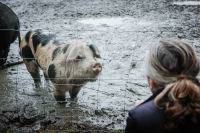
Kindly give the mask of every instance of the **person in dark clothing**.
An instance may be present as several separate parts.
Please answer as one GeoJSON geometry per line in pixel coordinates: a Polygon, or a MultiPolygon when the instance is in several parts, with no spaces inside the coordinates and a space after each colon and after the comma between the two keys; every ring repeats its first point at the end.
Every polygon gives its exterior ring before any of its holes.
{"type": "Polygon", "coordinates": [[[143,133],[147,132],[154,133],[169,133],[173,132],[178,133],[183,133],[187,132],[196,133],[200,133],[200,84],[196,76],[198,75],[200,66],[199,65],[199,60],[195,52],[190,45],[184,42],[177,39],[173,39],[164,39],[155,44],[151,45],[149,54],[147,58],[146,65],[146,69],[148,80],[149,85],[151,90],[153,94],[150,98],[143,102],[137,101],[135,105],[136,107],[129,111],[129,115],[126,121],[127,121],[125,132],[128,133],[143,133]]]}

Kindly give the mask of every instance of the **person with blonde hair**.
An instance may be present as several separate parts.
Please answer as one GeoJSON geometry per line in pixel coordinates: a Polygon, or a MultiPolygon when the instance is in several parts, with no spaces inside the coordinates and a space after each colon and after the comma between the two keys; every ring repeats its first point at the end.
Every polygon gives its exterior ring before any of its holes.
{"type": "Polygon", "coordinates": [[[169,38],[170,39],[163,39],[156,43],[151,45],[150,49],[149,54],[146,61],[146,69],[148,81],[151,90],[153,94],[150,98],[145,101],[136,101],[135,105],[136,107],[130,110],[125,131],[127,133],[143,133],[147,132],[158,133],[168,133],[172,132],[183,133],[185,132],[200,133],[200,84],[196,76],[198,75],[200,66],[199,65],[199,60],[195,52],[191,46],[181,40],[169,38]]]}

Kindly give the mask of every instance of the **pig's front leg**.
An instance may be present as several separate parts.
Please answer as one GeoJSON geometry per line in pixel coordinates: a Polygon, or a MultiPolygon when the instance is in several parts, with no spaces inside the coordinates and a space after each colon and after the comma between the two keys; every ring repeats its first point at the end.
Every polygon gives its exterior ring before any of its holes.
{"type": "Polygon", "coordinates": [[[82,87],[83,86],[77,86],[76,85],[72,86],[72,87],[69,91],[71,99],[72,99],[76,98],[78,94],[82,87]]]}
{"type": "Polygon", "coordinates": [[[56,87],[53,85],[54,96],[57,102],[58,101],[66,101],[65,94],[66,91],[61,88],[63,87],[57,86],[56,87]]]}

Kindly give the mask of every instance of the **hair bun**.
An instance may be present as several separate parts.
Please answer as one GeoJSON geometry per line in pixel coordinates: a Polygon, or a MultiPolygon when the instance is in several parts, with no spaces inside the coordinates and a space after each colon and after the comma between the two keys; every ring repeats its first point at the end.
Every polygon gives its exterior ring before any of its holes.
{"type": "Polygon", "coordinates": [[[177,77],[177,81],[185,79],[187,79],[191,81],[195,84],[200,87],[200,83],[198,79],[195,77],[182,75],[180,75],[177,77]]]}
{"type": "Polygon", "coordinates": [[[178,80],[186,79],[186,76],[184,75],[180,75],[177,77],[177,81],[178,80]]]}

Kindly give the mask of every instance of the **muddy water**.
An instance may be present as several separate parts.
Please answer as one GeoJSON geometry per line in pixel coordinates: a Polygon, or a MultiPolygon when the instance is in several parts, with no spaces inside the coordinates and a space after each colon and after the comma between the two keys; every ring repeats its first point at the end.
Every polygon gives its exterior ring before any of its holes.
{"type": "MultiPolygon", "coordinates": [[[[66,93],[66,102],[62,104],[58,104],[55,100],[51,86],[51,82],[45,81],[41,70],[41,79],[42,83],[40,87],[36,88],[31,77],[24,64],[14,66],[0,70],[0,108],[0,126],[2,130],[7,128],[33,131],[44,129],[64,129],[70,125],[86,130],[91,129],[124,129],[126,124],[125,120],[130,109],[134,107],[135,100],[142,99],[147,99],[151,94],[146,80],[145,71],[145,60],[148,50],[150,44],[162,38],[169,37],[178,37],[191,43],[199,55],[200,50],[199,43],[199,21],[198,6],[184,6],[162,1],[158,4],[154,2],[147,3],[139,1],[98,1],[88,2],[74,1],[64,2],[60,0],[54,1],[49,0],[40,2],[36,1],[27,1],[19,0],[13,1],[3,0],[3,2],[9,6],[15,11],[19,18],[21,27],[21,37],[30,29],[35,28],[40,28],[47,29],[57,34],[60,40],[66,43],[70,43],[80,41],[90,44],[96,44],[101,52],[102,59],[97,60],[103,64],[103,70],[98,80],[87,84],[83,87],[75,101],[71,101],[68,93],[66,93]]],[[[11,45],[7,63],[22,60],[19,55],[18,44],[17,41],[11,45]]]]}

